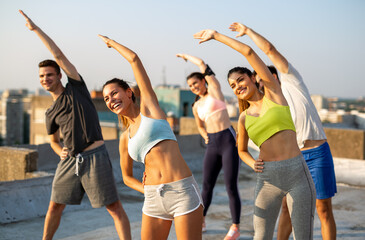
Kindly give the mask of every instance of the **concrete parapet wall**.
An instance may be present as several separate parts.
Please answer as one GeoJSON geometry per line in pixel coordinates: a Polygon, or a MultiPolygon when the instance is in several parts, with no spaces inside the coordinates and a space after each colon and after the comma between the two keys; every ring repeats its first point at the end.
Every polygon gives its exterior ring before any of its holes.
{"type": "MultiPolygon", "coordinates": [[[[0,182],[0,224],[15,222],[25,220],[32,218],[45,216],[47,211],[52,189],[53,173],[59,160],[56,158],[49,162],[47,160],[52,150],[47,143],[37,147],[40,151],[40,156],[39,167],[43,169],[42,164],[46,164],[48,169],[53,169],[46,176],[24,180],[0,182]]],[[[205,150],[203,146],[199,144],[201,138],[198,134],[191,136],[177,136],[178,141],[182,154],[190,168],[194,172],[202,170],[202,159],[205,150]]],[[[112,164],[114,177],[118,188],[122,187],[129,191],[135,191],[122,184],[122,176],[120,167],[119,152],[118,148],[119,142],[118,140],[105,141],[105,142],[112,164]]],[[[88,208],[92,208],[86,196],[80,205],[71,205],[66,207],[65,212],[88,208]]],[[[134,162],[133,171],[134,176],[138,179],[142,179],[145,166],[141,163],[134,162]]],[[[37,149],[34,145],[30,147],[37,149]]]]}
{"type": "MultiPolygon", "coordinates": [[[[327,138],[328,142],[330,146],[333,157],[342,158],[356,159],[365,160],[365,130],[348,129],[332,128],[324,128],[327,138]]],[[[179,134],[182,135],[199,134],[194,118],[188,117],[180,118],[180,129],[179,134]]],[[[237,131],[237,121],[232,121],[232,125],[237,131]]]]}
{"type": "MultiPolygon", "coordinates": [[[[194,118],[192,117],[182,117],[180,118],[179,127],[179,135],[192,135],[199,134],[199,132],[194,118]]],[[[231,121],[231,123],[234,129],[237,130],[237,121],[231,121]]]]}
{"type": "Polygon", "coordinates": [[[199,134],[198,127],[197,129],[196,123],[194,118],[190,117],[181,117],[179,121],[179,135],[188,135],[199,134]]]}
{"type": "MultiPolygon", "coordinates": [[[[51,194],[51,188],[53,177],[52,171],[46,176],[18,181],[0,182],[0,224],[25,220],[37,217],[45,216],[48,206],[51,194]]],[[[201,172],[202,168],[203,158],[205,150],[205,146],[199,134],[193,135],[181,135],[177,137],[181,152],[188,165],[194,174],[201,172]]],[[[365,186],[365,161],[354,160],[350,159],[339,159],[335,158],[334,160],[337,182],[360,186],[365,186]],[[356,171],[354,174],[354,168],[356,171]]],[[[118,140],[106,141],[106,146],[108,150],[113,168],[113,172],[117,183],[117,187],[127,191],[135,191],[123,185],[119,161],[118,140]]],[[[92,208],[86,196],[80,205],[68,206],[64,211],[73,211],[79,209],[92,208]]],[[[144,169],[144,165],[139,163],[134,163],[133,171],[134,175],[137,179],[142,179],[144,169]]],[[[39,157],[48,159],[51,149],[49,145],[42,145],[39,157]],[[47,146],[50,149],[46,150],[47,146]]],[[[245,174],[242,170],[252,171],[243,162],[240,168],[240,174],[245,174]]],[[[58,162],[55,158],[51,165],[49,162],[47,168],[51,169],[55,169],[58,162]]],[[[254,157],[257,157],[258,152],[250,148],[250,151],[254,157]]],[[[38,162],[46,164],[47,160],[42,160],[38,162]]],[[[38,167],[42,168],[41,163],[38,167]]]]}
{"type": "Polygon", "coordinates": [[[365,160],[365,130],[346,129],[328,128],[324,128],[327,138],[328,142],[330,146],[333,157],[341,158],[356,159],[365,160]]]}
{"type": "Polygon", "coordinates": [[[361,161],[353,159],[339,158],[334,158],[334,165],[336,177],[336,182],[339,183],[343,183],[355,186],[358,186],[365,187],[365,161],[361,161]]]}
{"type": "Polygon", "coordinates": [[[37,166],[38,152],[34,150],[24,148],[4,147],[0,147],[0,181],[9,181],[25,179],[32,176],[28,173],[30,173],[37,170],[37,166]]]}

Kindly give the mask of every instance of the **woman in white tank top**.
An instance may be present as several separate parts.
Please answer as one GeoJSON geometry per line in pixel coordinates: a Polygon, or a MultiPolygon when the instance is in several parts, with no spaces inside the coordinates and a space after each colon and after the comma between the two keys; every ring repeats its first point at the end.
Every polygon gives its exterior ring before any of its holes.
{"type": "Polygon", "coordinates": [[[120,161],[124,184],[146,195],[143,210],[141,239],[167,239],[172,222],[175,221],[175,228],[178,239],[202,239],[201,227],[203,207],[198,187],[189,168],[181,155],[177,141],[166,121],[166,116],[160,107],[151,83],[142,63],[137,54],[126,47],[104,36],[98,35],[108,46],[116,50],[131,64],[140,92],[140,105],[135,103],[133,91],[123,80],[113,79],[105,84],[103,90],[104,101],[110,110],[119,116],[128,128],[122,135],[120,139],[120,161]],[[140,181],[133,176],[133,158],[137,161],[142,161],[145,165],[144,181],[140,181]]]}

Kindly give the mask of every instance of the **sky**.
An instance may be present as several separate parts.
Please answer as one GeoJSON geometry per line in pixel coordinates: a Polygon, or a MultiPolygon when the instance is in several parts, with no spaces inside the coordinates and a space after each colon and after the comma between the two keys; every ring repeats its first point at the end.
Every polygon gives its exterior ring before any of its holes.
{"type": "MultiPolygon", "coordinates": [[[[176,57],[176,53],[185,53],[202,58],[212,69],[221,83],[224,94],[233,95],[227,82],[227,73],[232,67],[243,66],[252,69],[242,55],[217,41],[211,41],[201,44],[192,35],[202,29],[213,29],[232,38],[237,34],[228,29],[231,23],[240,22],[255,30],[273,43],[276,47],[301,74],[311,94],[318,94],[328,97],[357,98],[365,96],[365,46],[365,0],[308,0],[304,1],[282,0],[254,0],[248,1],[228,0],[224,1],[214,0],[156,0],[152,1],[142,0],[127,1],[123,0],[66,0],[58,1],[36,0],[0,0],[0,90],[25,88],[33,91],[40,88],[37,63],[45,59],[52,59],[52,56],[36,35],[25,26],[25,20],[18,10],[22,9],[39,27],[53,39],[82,76],[90,89],[100,89],[107,80],[115,77],[134,82],[133,72],[128,62],[113,49],[108,49],[97,34],[105,35],[128,47],[137,53],[141,59],[154,86],[166,83],[186,87],[186,76],[199,68],[176,57]]],[[[272,63],[253,43],[246,35],[245,36],[237,39],[251,46],[268,65],[272,63]]]]}

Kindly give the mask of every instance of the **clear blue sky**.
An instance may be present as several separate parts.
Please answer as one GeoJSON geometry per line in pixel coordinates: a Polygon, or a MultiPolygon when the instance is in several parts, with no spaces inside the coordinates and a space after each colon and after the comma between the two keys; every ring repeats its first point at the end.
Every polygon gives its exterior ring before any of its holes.
{"type": "MultiPolygon", "coordinates": [[[[96,34],[103,34],[127,46],[139,54],[154,85],[162,84],[163,78],[163,68],[168,83],[185,86],[185,76],[198,68],[175,57],[175,53],[186,53],[203,58],[212,68],[221,82],[225,94],[233,95],[226,81],[226,72],[234,66],[245,66],[250,68],[247,62],[240,54],[218,42],[212,41],[199,45],[197,40],[193,39],[194,33],[207,28],[214,29],[229,36],[236,36],[228,28],[233,21],[241,22],[252,28],[270,40],[277,48],[302,74],[311,94],[320,94],[328,97],[333,96],[357,98],[365,95],[365,49],[365,0],[309,0],[303,1],[283,0],[273,1],[265,0],[235,1],[231,0],[223,1],[213,0],[195,1],[189,0],[179,1],[165,0],[161,1],[87,0],[66,0],[58,1],[36,0],[9,0],[0,2],[0,90],[11,88],[26,88],[33,90],[39,87],[37,62],[52,57],[35,34],[25,28],[25,20],[17,11],[21,9],[56,42],[86,81],[89,89],[100,89],[104,82],[113,77],[119,77],[133,82],[133,74],[129,65],[116,51],[107,48],[96,34]]],[[[252,42],[246,36],[238,39],[252,46],[252,42]]],[[[271,64],[263,53],[254,47],[266,63],[271,64]]]]}

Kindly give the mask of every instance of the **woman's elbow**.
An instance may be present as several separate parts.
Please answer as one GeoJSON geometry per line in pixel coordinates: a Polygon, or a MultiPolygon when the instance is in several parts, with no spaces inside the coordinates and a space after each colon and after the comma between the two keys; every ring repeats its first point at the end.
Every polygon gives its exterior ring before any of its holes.
{"type": "Polygon", "coordinates": [[[129,178],[127,177],[123,177],[123,181],[125,185],[131,188],[131,182],[129,178]]]}
{"type": "Polygon", "coordinates": [[[140,60],[137,54],[133,52],[132,53],[128,58],[128,62],[132,63],[136,63],[140,61],[140,60]]]}
{"type": "Polygon", "coordinates": [[[275,49],[275,47],[269,42],[267,42],[264,44],[263,51],[265,54],[266,55],[268,55],[272,53],[275,49]]]}
{"type": "Polygon", "coordinates": [[[254,51],[251,47],[247,46],[242,52],[242,54],[246,57],[247,57],[251,56],[254,52],[254,51]]]}

